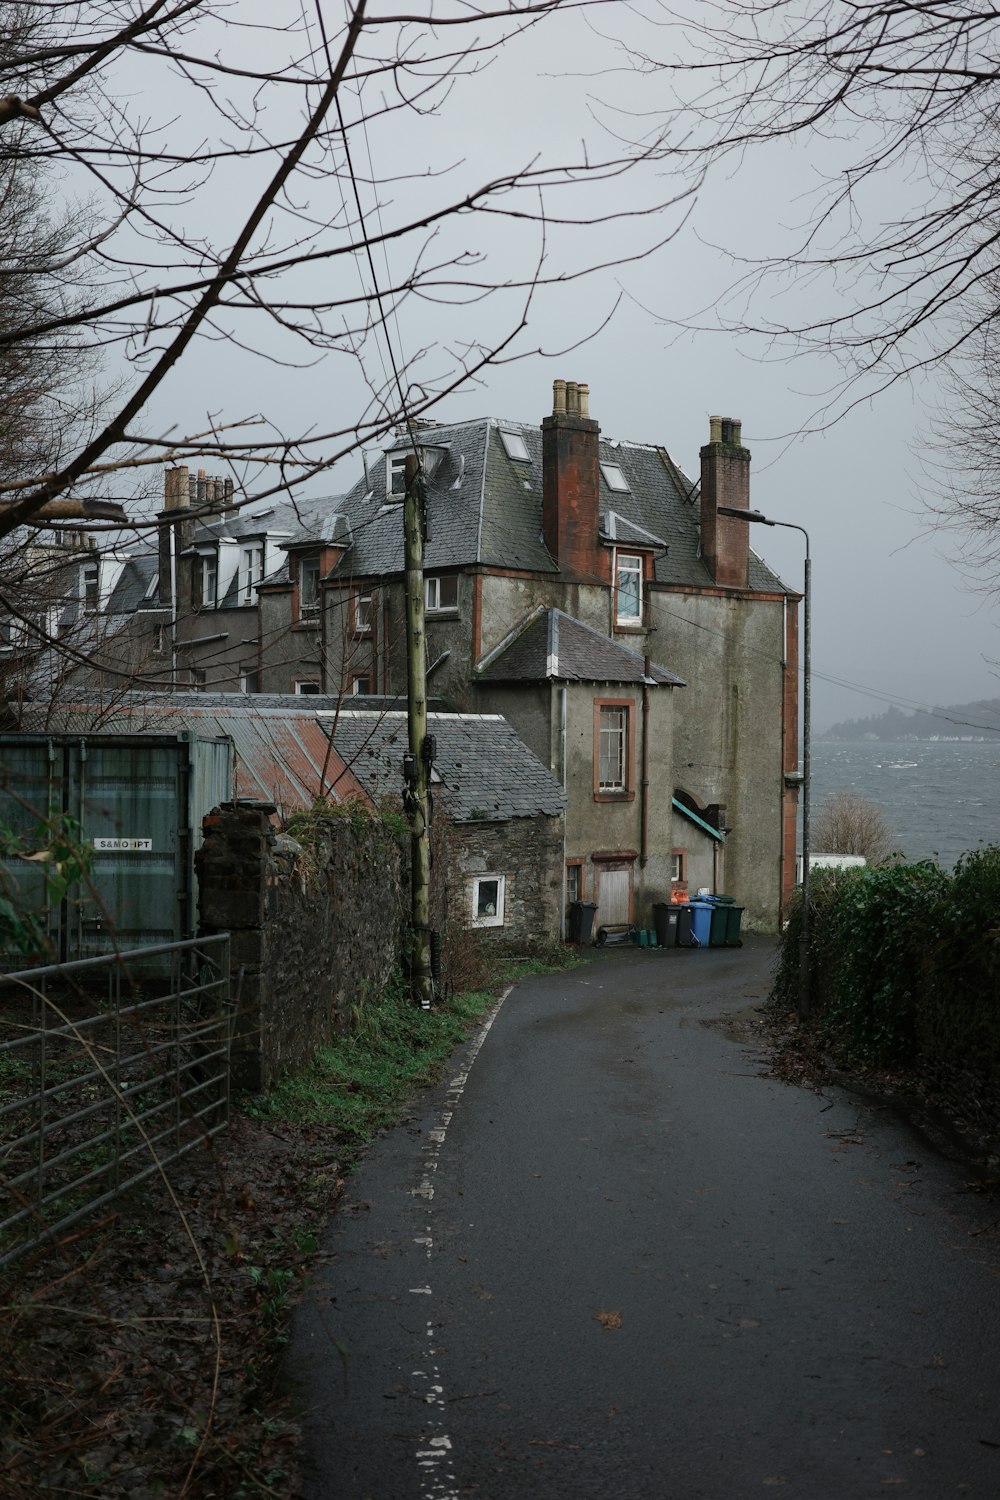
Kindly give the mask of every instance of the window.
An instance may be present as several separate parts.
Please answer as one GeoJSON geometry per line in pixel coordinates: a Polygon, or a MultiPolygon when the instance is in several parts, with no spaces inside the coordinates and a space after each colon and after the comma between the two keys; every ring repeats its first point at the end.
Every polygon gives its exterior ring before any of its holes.
{"type": "Polygon", "coordinates": [[[299,616],[315,615],[319,608],[319,591],[320,565],[318,557],[309,557],[300,559],[298,566],[299,616]]]}
{"type": "Polygon", "coordinates": [[[582,862],[567,862],[566,871],[566,902],[568,906],[583,899],[583,869],[582,862]]]}
{"type": "Polygon", "coordinates": [[[642,580],[643,574],[642,557],[635,555],[616,553],[616,623],[621,624],[637,624],[641,622],[642,608],[642,580]]]}
{"type": "Polygon", "coordinates": [[[255,603],[256,585],[261,582],[263,576],[264,550],[262,543],[241,548],[239,580],[239,598],[241,604],[248,605],[255,603]]]}
{"type": "Polygon", "coordinates": [[[671,863],[671,881],[673,885],[687,885],[687,849],[676,848],[672,850],[671,863]]]}
{"type": "Polygon", "coordinates": [[[505,879],[503,875],[481,875],[473,878],[472,887],[472,919],[474,927],[498,927],[504,924],[505,879]]]}
{"type": "Polygon", "coordinates": [[[508,430],[500,429],[500,437],[508,457],[514,461],[530,463],[531,459],[524,437],[519,433],[508,430]]]}
{"type": "Polygon", "coordinates": [[[391,501],[403,502],[405,496],[405,469],[407,457],[411,456],[412,450],[403,450],[387,454],[386,464],[386,488],[387,498],[391,501]]]}
{"type": "Polygon", "coordinates": [[[245,669],[241,671],[239,681],[239,691],[246,694],[252,694],[258,692],[258,672],[254,669],[245,669]]]}
{"type": "Polygon", "coordinates": [[[635,795],[630,786],[632,753],[630,711],[633,706],[631,700],[607,700],[595,703],[595,773],[594,796],[599,799],[603,797],[615,799],[635,795]]]}
{"type": "Polygon", "coordinates": [[[296,679],[294,683],[294,692],[298,695],[317,695],[321,692],[319,680],[300,680],[296,679]]]}
{"type": "Polygon", "coordinates": [[[81,569],[81,589],[83,612],[87,614],[93,614],[97,612],[99,605],[99,566],[96,562],[85,564],[81,569]]]}
{"type": "Polygon", "coordinates": [[[356,675],[352,678],[351,689],[352,695],[371,695],[372,689],[371,678],[367,675],[356,675]]]}
{"type": "Polygon", "coordinates": [[[443,577],[428,577],[425,581],[425,607],[428,612],[451,610],[457,610],[459,582],[458,575],[443,577]]]}
{"type": "Polygon", "coordinates": [[[356,634],[370,635],[372,630],[373,600],[371,594],[355,594],[354,599],[354,630],[356,634]]]}
{"type": "Polygon", "coordinates": [[[606,484],[612,491],[630,493],[630,487],[620,466],[613,464],[605,464],[601,463],[600,468],[606,484]]]}
{"type": "Polygon", "coordinates": [[[218,601],[218,561],[215,553],[201,557],[200,597],[202,606],[215,606],[218,601]]]}

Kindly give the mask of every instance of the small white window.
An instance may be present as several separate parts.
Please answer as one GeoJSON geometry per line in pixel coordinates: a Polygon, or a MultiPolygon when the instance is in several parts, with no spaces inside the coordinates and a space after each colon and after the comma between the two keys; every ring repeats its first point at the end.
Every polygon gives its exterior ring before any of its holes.
{"type": "Polygon", "coordinates": [[[642,612],[642,586],[643,568],[641,556],[618,553],[616,557],[616,621],[620,624],[635,624],[641,622],[642,612]]]}
{"type": "Polygon", "coordinates": [[[472,885],[472,922],[474,927],[498,927],[504,924],[505,875],[481,875],[473,878],[472,885]]]}
{"type": "Polygon", "coordinates": [[[629,493],[630,488],[621,467],[614,464],[607,464],[601,463],[600,468],[606,484],[612,491],[629,493]]]}
{"type": "Polygon", "coordinates": [[[81,589],[83,612],[87,614],[93,614],[97,612],[99,605],[99,566],[96,562],[85,564],[82,569],[81,580],[81,589]]]}
{"type": "Polygon", "coordinates": [[[318,695],[320,692],[320,683],[316,680],[295,680],[294,685],[294,692],[298,695],[318,695]]]}
{"type": "Polygon", "coordinates": [[[300,559],[298,570],[299,600],[299,613],[303,616],[317,614],[319,607],[319,586],[320,566],[319,559],[314,557],[300,559]]]}
{"type": "Polygon", "coordinates": [[[250,605],[255,602],[256,588],[263,578],[264,550],[262,543],[242,547],[240,559],[239,590],[240,604],[250,605]]]}
{"type": "Polygon", "coordinates": [[[370,695],[372,691],[371,680],[369,676],[365,675],[357,675],[352,678],[351,689],[352,695],[370,695]]]}
{"type": "Polygon", "coordinates": [[[254,669],[245,669],[241,671],[239,681],[240,687],[240,691],[245,694],[253,694],[258,692],[258,672],[254,669]]]}
{"type": "Polygon", "coordinates": [[[500,429],[500,436],[506,452],[509,458],[517,462],[524,462],[531,463],[531,458],[524,437],[519,433],[509,430],[500,429]]]}
{"type": "Polygon", "coordinates": [[[458,574],[441,577],[427,577],[425,581],[425,607],[427,611],[457,610],[459,581],[458,574]]]}
{"type": "Polygon", "coordinates": [[[387,500],[402,502],[405,497],[405,472],[406,460],[411,455],[412,449],[388,453],[386,461],[386,486],[387,500]]]}
{"type": "Polygon", "coordinates": [[[218,561],[215,553],[201,557],[201,602],[203,606],[214,606],[218,599],[218,561]]]}
{"type": "Polygon", "coordinates": [[[371,635],[372,625],[373,603],[371,594],[355,594],[354,599],[354,630],[356,634],[371,635]]]}

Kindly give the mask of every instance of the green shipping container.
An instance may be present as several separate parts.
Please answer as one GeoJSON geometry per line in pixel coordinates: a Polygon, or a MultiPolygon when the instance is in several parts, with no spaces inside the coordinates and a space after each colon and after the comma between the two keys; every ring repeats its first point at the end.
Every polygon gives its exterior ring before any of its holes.
{"type": "MultiPolygon", "coordinates": [[[[59,908],[46,914],[53,959],[63,962],[196,936],[198,910],[193,855],[201,841],[202,818],[212,807],[232,796],[232,742],[224,738],[203,738],[184,732],[173,735],[0,735],[0,826],[29,837],[54,816],[69,815],[80,825],[80,840],[94,852],[90,880],[79,884],[59,908]]],[[[39,866],[9,856],[2,861],[4,883],[10,898],[19,908],[39,912],[46,909],[46,883],[39,866]]]]}

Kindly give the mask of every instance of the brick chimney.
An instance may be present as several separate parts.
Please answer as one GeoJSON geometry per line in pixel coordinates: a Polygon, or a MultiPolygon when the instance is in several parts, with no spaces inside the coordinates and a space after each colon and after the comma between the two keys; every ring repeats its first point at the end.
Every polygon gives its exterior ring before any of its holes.
{"type": "Polygon", "coordinates": [[[546,545],[562,573],[584,580],[595,580],[601,576],[604,560],[599,543],[600,480],[599,459],[599,425],[589,417],[589,386],[557,379],[553,384],[553,413],[541,422],[543,453],[543,493],[542,502],[543,534],[546,545]]]}
{"type": "Polygon", "coordinates": [[[730,418],[711,416],[709,442],[701,450],[701,551],[716,583],[726,587],[745,588],[748,583],[748,524],[733,518],[717,516],[718,505],[749,509],[750,452],[741,445],[741,421],[730,418]]]}
{"type": "Polygon", "coordinates": [[[181,594],[180,553],[192,544],[196,524],[191,516],[191,485],[188,467],[182,465],[164,471],[165,488],[164,509],[158,514],[159,572],[158,599],[161,606],[171,607],[171,583],[181,594]],[[171,566],[172,556],[174,571],[172,575],[171,566]]]}

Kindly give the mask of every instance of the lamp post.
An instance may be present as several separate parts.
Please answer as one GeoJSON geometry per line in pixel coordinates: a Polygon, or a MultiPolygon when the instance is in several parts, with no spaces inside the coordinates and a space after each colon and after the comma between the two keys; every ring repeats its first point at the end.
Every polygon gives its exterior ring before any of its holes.
{"type": "Polygon", "coordinates": [[[809,536],[805,528],[798,524],[775,520],[757,510],[719,505],[716,510],[718,514],[745,522],[798,530],[805,539],[803,606],[803,684],[802,707],[803,743],[802,764],[802,919],[800,945],[800,1014],[808,1015],[811,1003],[811,991],[809,953],[810,922],[810,812],[811,664],[810,660],[811,562],[809,536]]]}

